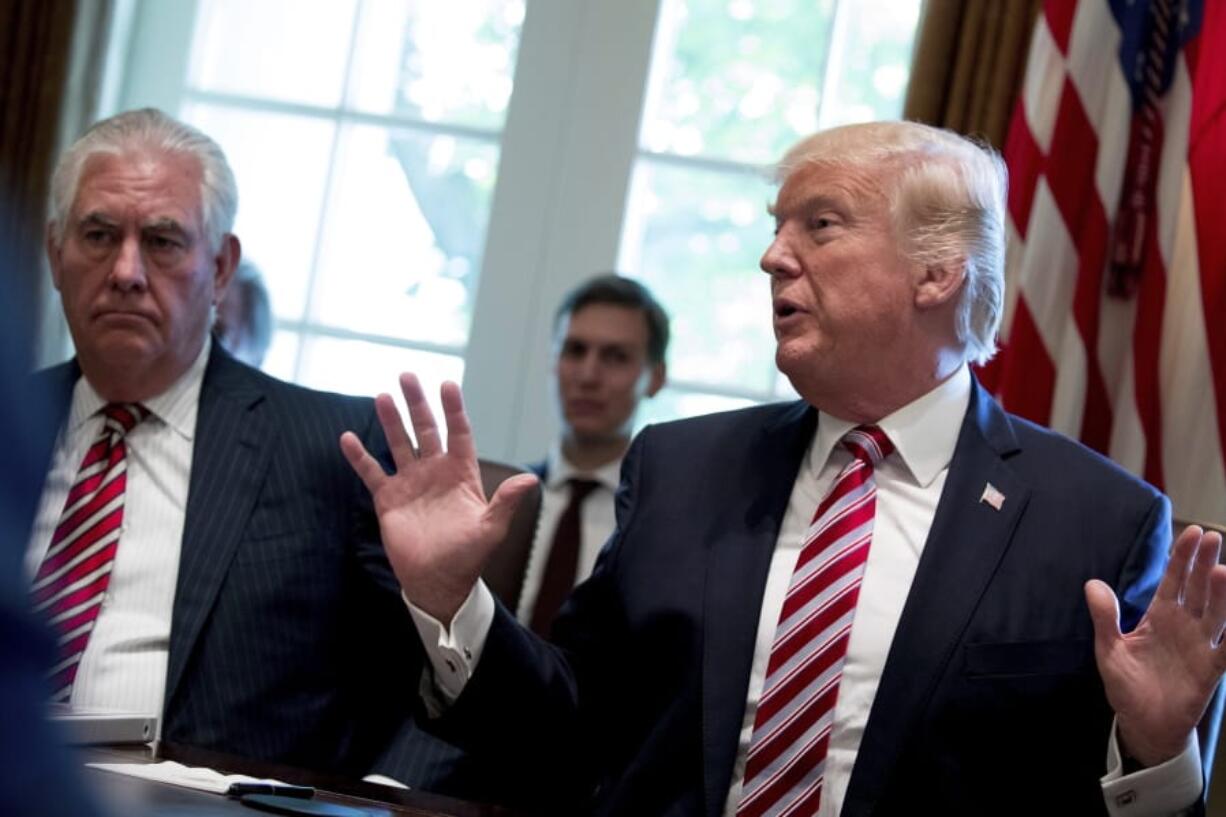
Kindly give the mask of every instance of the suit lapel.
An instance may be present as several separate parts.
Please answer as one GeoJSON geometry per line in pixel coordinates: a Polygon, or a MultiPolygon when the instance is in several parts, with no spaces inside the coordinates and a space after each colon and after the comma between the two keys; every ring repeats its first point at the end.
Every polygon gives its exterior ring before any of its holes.
{"type": "Polygon", "coordinates": [[[82,374],[75,358],[64,363],[37,373],[32,378],[31,382],[34,393],[29,398],[37,405],[46,405],[53,412],[48,421],[38,427],[46,432],[39,437],[35,454],[42,469],[39,473],[48,473],[51,467],[51,460],[57,438],[69,416],[75,384],[82,374]]]}
{"type": "Polygon", "coordinates": [[[212,608],[266,474],[276,429],[252,372],[232,359],[214,342],[201,391],[170,641],[165,700],[169,705],[180,682],[202,626],[212,608]]]}
{"type": "Polygon", "coordinates": [[[1006,415],[976,382],[930,532],[896,630],[852,774],[842,812],[844,816],[868,814],[887,785],[901,749],[921,717],[1008,545],[1027,502],[1029,491],[1006,464],[1006,459],[1019,449],[1006,415]],[[999,511],[981,499],[989,482],[1005,497],[999,511]]]}
{"type": "Polygon", "coordinates": [[[816,412],[800,401],[786,408],[777,419],[754,431],[744,472],[733,473],[726,496],[711,497],[708,507],[726,507],[724,535],[709,544],[704,601],[704,626],[702,684],[703,732],[706,814],[716,817],[723,809],[736,756],[767,573],[796,475],[816,427],[816,412]]]}

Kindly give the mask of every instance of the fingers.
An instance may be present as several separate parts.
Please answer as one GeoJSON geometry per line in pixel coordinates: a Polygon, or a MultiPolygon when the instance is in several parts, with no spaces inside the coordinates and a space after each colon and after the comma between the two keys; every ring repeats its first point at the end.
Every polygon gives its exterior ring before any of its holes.
{"type": "Polygon", "coordinates": [[[1118,601],[1114,593],[1108,585],[1098,580],[1089,580],[1085,586],[1085,593],[1095,633],[1095,645],[1096,653],[1101,655],[1111,648],[1116,641],[1123,637],[1119,625],[1119,610],[1118,601]]]}
{"type": "Polygon", "coordinates": [[[491,526],[501,539],[504,535],[521,501],[532,489],[538,481],[534,474],[519,474],[505,480],[499,485],[489,503],[486,514],[491,526]]]}
{"type": "Polygon", "coordinates": [[[448,433],[448,449],[452,455],[465,459],[476,459],[477,454],[468,419],[464,410],[462,394],[459,386],[453,382],[446,380],[439,389],[448,433]]]}
{"type": "Polygon", "coordinates": [[[340,447],[346,459],[372,495],[378,490],[387,476],[379,462],[369,454],[357,436],[352,431],[345,431],[340,438],[340,447]]]}
{"type": "Polygon", "coordinates": [[[1155,600],[1177,604],[1183,596],[1185,586],[1192,567],[1192,562],[1203,531],[1197,526],[1188,526],[1179,536],[1171,549],[1167,565],[1155,594],[1155,600]]]}
{"type": "MultiPolygon", "coordinates": [[[[1226,625],[1226,566],[1219,565],[1214,567],[1209,576],[1209,595],[1203,619],[1204,633],[1212,646],[1218,646],[1226,625]]],[[[1219,660],[1226,663],[1226,649],[1220,649],[1219,660]]]]}
{"type": "Polygon", "coordinates": [[[391,397],[386,394],[380,394],[375,399],[376,412],[397,469],[402,469],[412,463],[415,458],[414,448],[405,428],[401,417],[391,397]]]}
{"type": "Polygon", "coordinates": [[[1192,567],[1184,588],[1183,599],[1188,612],[1195,616],[1203,615],[1210,590],[1210,575],[1213,568],[1218,564],[1220,548],[1220,535],[1212,533],[1202,535],[1193,554],[1192,567]]]}
{"type": "Polygon", "coordinates": [[[419,454],[422,458],[436,456],[443,451],[441,438],[433,415],[417,377],[410,373],[405,373],[400,376],[400,383],[419,448],[419,454]]]}

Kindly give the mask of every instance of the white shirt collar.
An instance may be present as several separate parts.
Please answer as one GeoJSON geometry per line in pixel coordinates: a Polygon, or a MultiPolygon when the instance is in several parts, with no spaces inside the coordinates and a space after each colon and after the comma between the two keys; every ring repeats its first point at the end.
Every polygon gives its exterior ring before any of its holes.
{"type": "MultiPolygon", "coordinates": [[[[895,445],[897,455],[921,487],[927,487],[951,461],[963,420],[969,405],[972,383],[968,366],[964,364],[960,369],[932,390],[884,418],[877,423],[895,445]]],[[[846,433],[858,424],[826,414],[819,414],[817,429],[809,454],[808,466],[815,475],[821,472],[834,448],[846,433]]]]}
{"type": "Polygon", "coordinates": [[[606,464],[593,471],[581,471],[566,459],[562,452],[560,442],[555,441],[551,446],[547,456],[545,485],[547,489],[556,490],[564,487],[569,480],[576,478],[593,480],[609,490],[616,492],[620,479],[621,457],[606,464]]]}
{"type": "MultiPolygon", "coordinates": [[[[190,441],[194,438],[199,396],[212,342],[211,337],[207,337],[199,354],[187,371],[164,392],[141,403],[157,418],[183,438],[190,441]]],[[[72,432],[91,419],[107,404],[83,375],[77,381],[74,387],[66,431],[72,432]]]]}

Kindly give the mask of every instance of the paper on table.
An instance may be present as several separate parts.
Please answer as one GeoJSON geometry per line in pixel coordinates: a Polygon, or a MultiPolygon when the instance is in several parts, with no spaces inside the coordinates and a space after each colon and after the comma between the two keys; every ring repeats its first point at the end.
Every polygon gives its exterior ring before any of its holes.
{"type": "Polygon", "coordinates": [[[88,767],[125,775],[221,794],[225,794],[232,783],[264,783],[284,785],[281,781],[236,774],[226,775],[205,767],[189,767],[170,760],[154,764],[140,763],[86,763],[88,767]]]}

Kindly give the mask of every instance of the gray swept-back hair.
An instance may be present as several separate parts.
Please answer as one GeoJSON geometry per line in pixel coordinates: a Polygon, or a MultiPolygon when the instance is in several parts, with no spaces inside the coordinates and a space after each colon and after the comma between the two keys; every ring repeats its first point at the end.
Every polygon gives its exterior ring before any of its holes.
{"type": "Polygon", "coordinates": [[[994,355],[1004,300],[1005,217],[1007,173],[999,153],[953,132],[913,122],[895,121],[842,126],[815,134],[792,146],[775,169],[780,184],[805,164],[875,170],[883,180],[900,252],[907,260],[924,265],[959,264],[965,269],[965,282],[957,310],[956,331],[970,361],[983,364],[994,355]]]}
{"type": "Polygon", "coordinates": [[[164,154],[183,154],[195,157],[199,161],[202,173],[201,198],[204,235],[212,252],[217,252],[224,235],[232,231],[238,203],[237,186],[233,173],[221,148],[209,137],[195,128],[174,119],[157,109],[147,108],[124,112],[94,124],[60,157],[51,180],[51,231],[55,244],[61,244],[70,211],[78,191],[81,176],[88,159],[99,154],[121,155],[132,152],[149,151],[164,154]]]}

